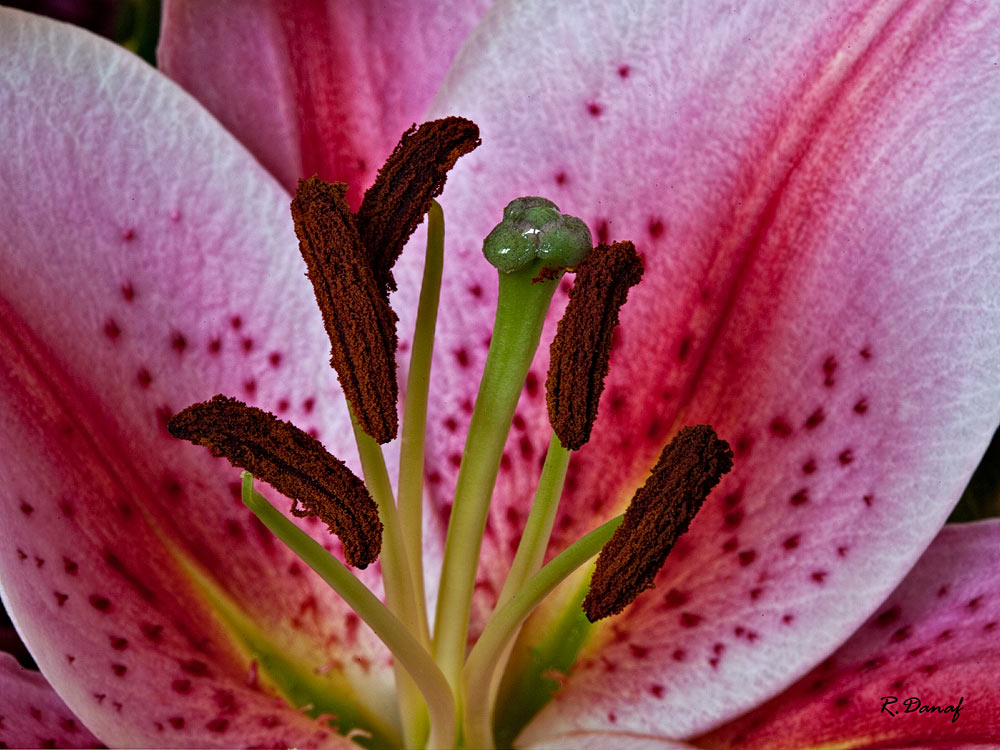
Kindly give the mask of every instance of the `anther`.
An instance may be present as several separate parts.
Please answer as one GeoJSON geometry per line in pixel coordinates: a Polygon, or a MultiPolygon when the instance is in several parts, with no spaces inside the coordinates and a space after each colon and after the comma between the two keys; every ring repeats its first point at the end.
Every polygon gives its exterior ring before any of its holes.
{"type": "Polygon", "coordinates": [[[653,587],[655,578],[676,541],[687,529],[709,493],[732,467],[733,454],[726,442],[720,439],[710,425],[684,427],[664,450],[646,483],[636,492],[621,524],[600,553],[583,608],[588,619],[593,622],[621,611],[645,590],[653,587]]]}
{"type": "Polygon", "coordinates": [[[643,273],[643,264],[631,242],[617,242],[610,246],[600,245],[577,266],[575,280],[565,312],[559,323],[550,351],[550,365],[546,383],[549,420],[562,445],[569,450],[577,450],[589,440],[608,369],[613,333],[619,321],[619,311],[627,298],[629,289],[640,281],[643,273]]]}
{"type": "Polygon", "coordinates": [[[369,261],[377,283],[386,295],[397,287],[390,271],[409,237],[429,210],[431,201],[442,192],[447,174],[459,157],[480,146],[479,129],[474,122],[458,117],[449,117],[413,126],[405,132],[393,152],[380,170],[374,184],[366,191],[357,215],[357,223],[362,243],[369,255],[369,261]]]}
{"type": "Polygon", "coordinates": [[[210,401],[189,406],[169,420],[168,431],[175,437],[210,448],[213,454],[227,458],[233,465],[247,470],[270,484],[293,501],[291,512],[297,516],[318,516],[342,541],[346,562],[362,569],[377,558],[381,547],[382,527],[376,506],[362,481],[309,434],[261,409],[250,407],[238,400],[217,395],[210,401]]]}
{"type": "Polygon", "coordinates": [[[331,365],[362,429],[380,444],[395,439],[398,427],[397,405],[398,391],[395,356],[397,341],[395,327],[396,317],[375,279],[368,256],[362,244],[355,220],[345,199],[346,186],[342,183],[329,184],[314,176],[307,180],[300,180],[291,210],[300,247],[331,344],[331,365]]]}

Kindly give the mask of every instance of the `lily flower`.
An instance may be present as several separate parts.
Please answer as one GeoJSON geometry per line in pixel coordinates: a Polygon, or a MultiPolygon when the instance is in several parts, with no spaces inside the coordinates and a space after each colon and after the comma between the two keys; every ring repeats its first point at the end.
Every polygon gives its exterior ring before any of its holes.
{"type": "MultiPolygon", "coordinates": [[[[0,657],[0,741],[10,745],[386,747],[426,736],[420,699],[400,666],[430,640],[417,621],[388,617],[406,632],[380,640],[369,626],[392,579],[424,593],[451,648],[431,653],[458,704],[464,736],[527,747],[705,747],[912,746],[988,742],[1000,732],[994,675],[1000,658],[997,521],[940,529],[1000,421],[997,221],[1000,7],[972,2],[801,2],[791,9],[768,3],[506,3],[458,10],[417,2],[373,12],[366,5],[303,3],[289,9],[261,0],[234,14],[211,2],[167,5],[160,62],[192,95],[130,54],[79,29],[0,9],[0,439],[2,599],[45,680],[0,657]],[[456,114],[477,122],[483,145],[457,163],[440,198],[448,223],[418,494],[425,511],[368,569],[343,573],[375,596],[354,610],[259,520],[314,541],[332,570],[343,549],[314,519],[290,521],[225,462],[171,437],[166,425],[181,409],[223,393],[298,425],[382,496],[394,489],[370,480],[378,446],[356,430],[329,363],[330,345],[297,246],[289,205],[299,176],[345,181],[353,209],[410,122],[456,114]],[[498,274],[481,256],[482,243],[512,199],[542,194],[587,224],[600,245],[634,243],[646,271],[622,309],[591,441],[570,455],[553,436],[544,401],[549,346],[573,285],[561,280],[539,338],[547,344],[527,359],[497,451],[496,482],[471,565],[455,566],[448,526],[467,493],[460,469],[478,461],[476,393],[493,338],[498,274]],[[582,565],[547,596],[480,671],[462,672],[506,608],[589,534],[623,512],[668,443],[691,424],[709,424],[732,446],[734,463],[673,548],[653,588],[616,615],[590,623],[581,610],[591,572],[582,565]],[[518,591],[503,591],[537,496],[551,477],[558,508],[518,591]],[[882,714],[884,696],[946,708],[964,697],[961,713],[882,714]],[[465,614],[445,604],[471,580],[465,614]],[[462,714],[477,693],[487,701],[486,717],[462,714]]],[[[417,359],[423,246],[441,226],[433,211],[393,270],[400,374],[417,359]]],[[[387,467],[410,477],[404,409],[402,448],[387,447],[387,467]]],[[[400,384],[406,411],[422,387],[411,377],[400,384]]]]}

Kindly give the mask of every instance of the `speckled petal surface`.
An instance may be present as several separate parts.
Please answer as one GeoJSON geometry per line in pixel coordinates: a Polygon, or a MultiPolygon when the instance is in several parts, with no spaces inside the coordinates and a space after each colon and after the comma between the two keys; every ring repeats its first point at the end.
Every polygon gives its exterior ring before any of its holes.
{"type": "Polygon", "coordinates": [[[363,0],[256,0],[235,4],[211,0],[166,0],[158,61],[161,68],[200,100],[291,191],[297,179],[318,173],[325,180],[348,182],[348,198],[354,208],[402,134],[413,122],[420,122],[462,41],[489,5],[491,0],[396,0],[374,3],[363,0]]]}
{"type": "Polygon", "coordinates": [[[544,738],[533,744],[521,746],[526,750],[605,750],[611,746],[617,750],[695,750],[694,746],[661,738],[612,731],[600,732],[590,732],[582,731],[544,738]]]}
{"type": "Polygon", "coordinates": [[[837,748],[995,746],[1000,733],[1000,687],[995,676],[1000,672],[1000,554],[1000,519],[946,526],[909,575],[865,625],[830,658],[775,699],[735,721],[695,741],[700,747],[780,750],[829,744],[837,748]],[[947,707],[959,706],[957,715],[947,707]],[[941,711],[925,710],[936,705],[941,711]]]}
{"type": "MultiPolygon", "coordinates": [[[[597,240],[633,240],[646,261],[646,275],[625,306],[593,440],[573,460],[550,554],[622,507],[672,433],[685,424],[710,423],[735,447],[736,464],[669,559],[657,587],[620,618],[591,632],[581,664],[521,740],[570,731],[606,729],[678,737],[706,730],[782,690],[840,645],[898,584],[942,525],[1000,420],[997,213],[1000,88],[994,51],[1000,43],[1000,8],[975,3],[809,1],[792,6],[769,3],[612,4],[506,3],[492,9],[461,52],[431,112],[470,116],[482,129],[483,146],[455,168],[442,199],[448,221],[445,287],[432,395],[429,480],[443,530],[476,386],[489,339],[496,279],[477,254],[510,198],[541,193],[588,222],[597,240]]],[[[487,530],[473,631],[499,587],[525,517],[548,435],[542,396],[550,325],[520,403],[487,530]]],[[[416,265],[404,254],[399,272],[401,300],[415,287],[416,265]]]]}
{"type": "Polygon", "coordinates": [[[0,693],[4,696],[0,717],[0,747],[49,747],[80,748],[103,747],[102,743],[84,727],[49,685],[39,672],[21,667],[11,655],[0,651],[0,693]]]}
{"type": "MultiPolygon", "coordinates": [[[[286,194],[249,153],[186,93],[130,53],[74,28],[8,10],[0,11],[0,328],[0,420],[3,544],[0,567],[4,604],[46,677],[73,712],[106,744],[132,746],[339,745],[328,727],[304,716],[279,698],[269,679],[277,672],[327,696],[343,727],[373,725],[392,734],[391,683],[387,652],[334,594],[255,521],[239,500],[239,473],[207,451],[169,438],[164,421],[184,406],[222,392],[266,408],[310,431],[357,470],[345,409],[328,362],[328,344],[296,246],[286,194]],[[279,656],[288,660],[275,672],[267,664],[279,656]]],[[[336,540],[305,523],[337,553],[336,540]]],[[[377,565],[363,574],[378,589],[377,565]]],[[[263,487],[280,507],[288,501],[263,487]]]]}

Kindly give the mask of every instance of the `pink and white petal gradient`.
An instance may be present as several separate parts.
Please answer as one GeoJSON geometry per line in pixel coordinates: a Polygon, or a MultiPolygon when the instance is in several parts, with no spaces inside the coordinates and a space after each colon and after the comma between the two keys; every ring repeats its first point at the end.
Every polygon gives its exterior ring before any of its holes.
{"type": "Polygon", "coordinates": [[[212,0],[166,0],[158,60],[161,69],[199,99],[291,191],[299,178],[317,174],[324,179],[347,182],[349,200],[356,209],[362,194],[396,144],[402,132],[422,118],[461,43],[492,0],[449,1],[407,0],[373,3],[362,0],[255,0],[236,4],[212,0]]]}
{"type": "MultiPolygon", "coordinates": [[[[289,195],[192,97],[131,54],[78,29],[5,9],[0,14],[0,134],[6,153],[0,164],[0,422],[3,544],[0,569],[4,602],[41,669],[73,712],[104,742],[114,745],[234,746],[260,743],[307,746],[333,742],[330,729],[294,710],[267,686],[266,673],[185,573],[181,563],[198,569],[302,672],[328,674],[328,691],[344,707],[390,717],[392,685],[387,652],[335,595],[265,530],[240,503],[238,472],[206,451],[171,439],[164,421],[182,407],[222,391],[257,404],[316,432],[332,452],[356,464],[344,403],[327,362],[329,347],[296,244],[288,211],[289,195]]],[[[304,526],[334,544],[317,523],[304,526]]],[[[365,579],[377,587],[377,569],[365,579]]]]}
{"type": "Polygon", "coordinates": [[[827,744],[841,748],[974,746],[995,748],[1000,729],[1000,609],[1000,520],[946,526],[913,570],[866,624],[827,660],[775,699],[694,742],[700,747],[780,750],[827,744]],[[914,695],[924,707],[963,704],[956,721],[953,713],[920,712],[915,702],[907,714],[903,702],[914,695]],[[883,697],[896,696],[898,703],[886,705],[896,716],[881,712],[883,697]]]}
{"type": "Polygon", "coordinates": [[[3,714],[0,718],[0,747],[57,747],[80,748],[103,747],[99,739],[86,729],[38,672],[22,668],[11,655],[0,651],[0,692],[3,696],[3,714]]]}
{"type": "MultiPolygon", "coordinates": [[[[646,261],[646,277],[626,304],[593,441],[572,461],[552,552],[622,508],[669,436],[682,424],[711,423],[735,448],[736,464],[667,563],[658,585],[622,617],[592,631],[584,656],[559,694],[521,738],[528,743],[548,734],[606,729],[679,738],[706,730],[780,691],[844,641],[897,585],[944,522],[1000,420],[997,212],[1000,88],[994,52],[1000,41],[1000,7],[973,3],[809,1],[790,7],[761,1],[723,7],[713,4],[652,4],[629,10],[614,4],[502,3],[492,8],[460,53],[429,115],[457,113],[479,122],[484,145],[456,166],[442,197],[448,219],[447,258],[428,440],[433,517],[443,531],[474,393],[489,341],[496,281],[477,256],[504,203],[521,194],[544,194],[589,223],[598,240],[633,239],[646,261]]],[[[487,530],[473,631],[499,587],[523,523],[549,433],[544,415],[544,352],[531,372],[508,448],[487,530]]],[[[397,274],[402,332],[410,329],[419,261],[407,253],[397,274]]]]}

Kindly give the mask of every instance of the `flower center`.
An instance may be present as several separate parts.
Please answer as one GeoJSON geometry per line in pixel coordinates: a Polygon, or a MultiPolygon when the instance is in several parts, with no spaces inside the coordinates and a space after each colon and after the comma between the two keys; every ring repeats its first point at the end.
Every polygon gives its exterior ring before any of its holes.
{"type": "Polygon", "coordinates": [[[345,202],[346,185],[302,179],[291,207],[300,246],[331,343],[331,362],[347,399],[363,468],[364,482],[304,431],[261,410],[224,396],[186,408],[169,422],[172,435],[205,446],[243,469],[243,500],[258,518],[334,589],[393,652],[403,744],[408,747],[493,747],[493,712],[500,680],[521,624],[558,585],[600,553],[583,608],[591,622],[618,613],[648,587],[712,488],[732,466],[732,454],[709,426],[684,428],[664,450],[645,485],[637,492],[627,512],[595,528],[543,566],[571,454],[588,442],[597,413],[619,310],[642,275],[642,263],[630,241],[594,247],[587,226],[542,197],[518,198],[505,207],[502,221],[484,240],[484,255],[498,270],[498,297],[495,324],[457,478],[432,632],[424,593],[421,528],[427,401],[443,252],[443,214],[432,198],[442,191],[446,174],[460,156],[479,145],[477,126],[460,118],[445,118],[407,131],[354,215],[345,202]],[[490,502],[513,417],[558,280],[569,269],[577,277],[552,346],[546,389],[553,435],[523,533],[498,601],[473,647],[468,649],[469,618],[490,502]],[[427,254],[408,377],[396,494],[389,479],[380,445],[398,437],[395,315],[389,304],[388,291],[397,288],[390,269],[423,215],[429,215],[427,254]],[[320,516],[341,540],[347,564],[363,569],[380,555],[386,602],[382,602],[345,566],[253,489],[255,475],[292,500],[291,514],[320,516]]]}

